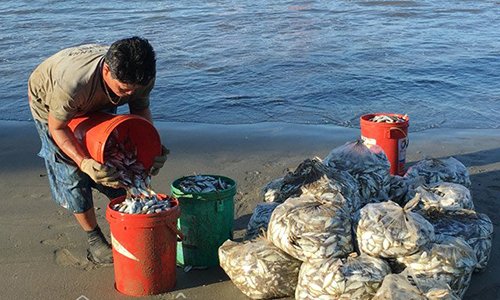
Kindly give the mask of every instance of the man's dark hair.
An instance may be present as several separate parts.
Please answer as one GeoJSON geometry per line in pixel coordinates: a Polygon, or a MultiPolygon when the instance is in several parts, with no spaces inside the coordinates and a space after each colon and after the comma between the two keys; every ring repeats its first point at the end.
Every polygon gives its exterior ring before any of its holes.
{"type": "Polygon", "coordinates": [[[148,84],[155,76],[156,72],[156,60],[153,48],[147,39],[146,39],[135,36],[134,37],[118,40],[111,45],[105,56],[105,62],[109,65],[112,76],[121,82],[129,84],[136,84],[144,86],[148,84]]]}

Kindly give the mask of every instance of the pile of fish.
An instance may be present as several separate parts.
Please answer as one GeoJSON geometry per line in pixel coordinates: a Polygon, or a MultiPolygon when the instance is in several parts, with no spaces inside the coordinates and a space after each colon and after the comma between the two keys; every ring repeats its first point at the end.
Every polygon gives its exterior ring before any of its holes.
{"type": "Polygon", "coordinates": [[[489,217],[485,214],[478,213],[472,210],[459,210],[448,212],[424,211],[420,212],[433,226],[436,234],[463,238],[468,245],[474,250],[478,263],[476,266],[475,271],[481,271],[485,269],[490,255],[492,243],[493,231],[493,224],[489,217]]]}
{"type": "Polygon", "coordinates": [[[390,188],[391,177],[390,174],[390,164],[386,156],[381,147],[374,145],[368,149],[361,140],[357,141],[348,143],[332,150],[329,155],[325,158],[324,163],[331,168],[346,171],[352,175],[358,183],[361,206],[373,202],[380,202],[388,199],[388,192],[390,188]]]}
{"type": "Polygon", "coordinates": [[[295,293],[295,298],[303,300],[330,299],[364,299],[368,300],[373,297],[382,283],[386,275],[392,273],[389,265],[381,259],[362,254],[360,257],[353,256],[346,259],[329,258],[320,260],[314,260],[303,263],[300,269],[298,284],[295,293]]]}
{"type": "Polygon", "coordinates": [[[391,258],[396,258],[414,253],[434,239],[434,228],[425,218],[418,214],[411,211],[416,205],[418,199],[415,199],[403,208],[394,202],[390,201],[385,202],[368,204],[361,209],[356,232],[358,244],[360,251],[376,257],[391,258]]]}
{"type": "MultiPolygon", "coordinates": [[[[288,255],[301,265],[297,281],[289,280],[296,285],[295,298],[303,299],[461,299],[470,284],[470,279],[474,271],[480,271],[486,268],[492,246],[493,224],[487,216],[474,211],[474,204],[470,190],[470,178],[466,167],[454,158],[421,160],[412,166],[404,176],[392,176],[389,172],[389,163],[381,148],[375,145],[369,148],[358,140],[333,149],[324,160],[317,158],[304,160],[293,172],[287,172],[283,177],[273,180],[263,188],[263,201],[255,209],[248,227],[246,237],[248,245],[265,239],[278,250],[288,255]],[[352,267],[361,260],[361,267],[352,267]]],[[[261,292],[264,288],[249,279],[249,284],[240,277],[235,284],[246,294],[255,299],[268,299],[275,296],[261,292]]],[[[251,268],[245,263],[253,254],[252,250],[241,247],[239,253],[241,262],[233,261],[231,266],[225,264],[224,270],[229,273],[242,268],[251,268]]],[[[290,285],[283,284],[290,295],[290,285]]]]}
{"type": "Polygon", "coordinates": [[[401,123],[406,122],[407,118],[407,115],[402,116],[402,117],[398,115],[376,115],[369,119],[369,121],[379,123],[401,123]]]}
{"type": "Polygon", "coordinates": [[[263,237],[248,241],[239,243],[228,240],[222,244],[219,249],[219,255],[220,265],[228,275],[236,286],[245,294],[252,299],[266,299],[283,297],[293,295],[296,289],[301,261],[295,259],[279,249],[263,237]]]}
{"type": "Polygon", "coordinates": [[[403,299],[414,300],[456,300],[461,299],[456,296],[447,284],[432,278],[419,278],[413,274],[409,270],[405,270],[399,274],[390,274],[385,277],[380,288],[372,299],[373,300],[399,300],[403,299]]]}
{"type": "Polygon", "coordinates": [[[474,206],[469,189],[462,185],[449,182],[441,182],[432,184],[419,186],[415,190],[416,197],[420,200],[419,204],[423,210],[452,211],[467,209],[473,210],[474,206]]]}
{"type": "Polygon", "coordinates": [[[467,168],[459,161],[453,157],[446,159],[433,159],[435,158],[421,160],[409,168],[404,177],[416,178],[420,177],[424,180],[426,184],[429,184],[441,182],[449,182],[461,184],[468,188],[471,186],[471,182],[467,168]]]}
{"type": "Polygon", "coordinates": [[[414,254],[398,258],[399,262],[404,264],[415,276],[420,277],[432,278],[442,282],[448,284],[459,297],[462,297],[469,285],[473,271],[477,264],[476,256],[472,248],[460,237],[453,237],[440,235],[436,237],[435,242],[425,245],[421,250],[414,254]]]}
{"type": "Polygon", "coordinates": [[[319,258],[338,257],[346,256],[353,251],[351,221],[348,210],[343,206],[339,206],[331,202],[320,202],[317,198],[307,195],[303,195],[297,198],[290,198],[276,208],[273,212],[269,223],[268,232],[268,239],[279,248],[297,259],[303,261],[319,258]]]}
{"type": "Polygon", "coordinates": [[[184,193],[209,193],[218,191],[222,191],[228,189],[232,187],[232,185],[226,182],[222,178],[206,175],[194,175],[185,177],[179,182],[179,186],[184,193]]]}
{"type": "Polygon", "coordinates": [[[122,202],[114,205],[113,209],[120,212],[130,214],[146,214],[159,213],[167,210],[171,208],[172,206],[169,200],[169,198],[163,199],[155,195],[148,197],[135,197],[129,194],[126,199],[122,202]]]}
{"type": "Polygon", "coordinates": [[[264,201],[281,203],[292,197],[297,197],[301,195],[309,195],[322,198],[326,201],[342,202],[337,204],[347,205],[351,211],[355,211],[361,207],[361,202],[358,190],[358,184],[356,179],[347,172],[326,166],[321,158],[315,157],[316,158],[303,160],[293,172],[289,172],[283,177],[272,181],[264,187],[264,201]]]}

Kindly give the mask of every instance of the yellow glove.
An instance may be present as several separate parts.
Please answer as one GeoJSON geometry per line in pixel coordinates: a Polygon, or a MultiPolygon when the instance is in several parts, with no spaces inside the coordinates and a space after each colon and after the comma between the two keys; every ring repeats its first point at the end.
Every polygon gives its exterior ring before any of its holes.
{"type": "Polygon", "coordinates": [[[162,150],[161,155],[158,156],[154,158],[154,161],[150,171],[150,174],[153,175],[153,176],[158,174],[160,169],[162,168],[164,164],[167,159],[167,156],[170,152],[170,150],[166,148],[166,147],[162,145],[162,150]]]}
{"type": "Polygon", "coordinates": [[[81,161],[80,165],[80,169],[85,173],[90,176],[92,180],[93,180],[98,184],[100,184],[114,188],[118,188],[121,186],[118,180],[119,174],[115,168],[110,167],[103,165],[91,158],[86,158],[81,161]]]}

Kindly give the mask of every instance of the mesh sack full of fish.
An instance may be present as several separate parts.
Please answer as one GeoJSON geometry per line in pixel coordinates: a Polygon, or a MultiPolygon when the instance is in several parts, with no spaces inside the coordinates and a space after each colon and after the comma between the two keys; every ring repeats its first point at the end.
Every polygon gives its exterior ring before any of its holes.
{"type": "Polygon", "coordinates": [[[327,299],[371,299],[379,288],[385,276],[392,272],[385,261],[381,259],[362,254],[358,257],[349,257],[346,259],[330,258],[313,260],[303,263],[300,270],[297,288],[295,292],[296,299],[306,300],[327,299]]]}
{"type": "Polygon", "coordinates": [[[282,203],[287,199],[291,197],[297,197],[304,193],[317,196],[321,196],[325,193],[335,193],[340,192],[345,197],[345,201],[348,201],[349,205],[354,208],[359,207],[359,196],[356,192],[357,188],[357,182],[349,173],[336,170],[332,170],[324,165],[321,159],[317,158],[304,160],[293,172],[289,172],[282,178],[275,179],[266,185],[263,189],[264,201],[269,202],[275,202],[282,203]]]}
{"type": "Polygon", "coordinates": [[[462,185],[449,182],[441,182],[432,184],[420,186],[415,189],[415,195],[419,200],[419,206],[421,210],[452,211],[466,209],[474,210],[474,206],[469,189],[462,185]]]}
{"type": "Polygon", "coordinates": [[[493,223],[487,215],[470,210],[461,210],[459,211],[455,211],[443,213],[435,212],[422,212],[424,217],[433,225],[436,234],[458,237],[463,238],[474,251],[478,262],[475,271],[481,271],[486,268],[490,255],[492,245],[493,229],[493,223]]]}
{"type": "Polygon", "coordinates": [[[118,179],[121,183],[128,191],[131,194],[135,196],[140,196],[151,197],[151,177],[142,164],[137,159],[137,150],[136,146],[129,137],[128,137],[120,141],[118,130],[114,129],[106,142],[104,150],[105,164],[106,165],[117,169],[119,174],[118,179]]]}
{"type": "Polygon", "coordinates": [[[179,186],[184,193],[208,193],[225,190],[231,188],[232,186],[231,184],[226,182],[223,178],[215,176],[205,175],[195,175],[191,176],[186,176],[179,182],[179,186]]]}
{"type": "Polygon", "coordinates": [[[396,258],[414,253],[434,239],[434,230],[432,226],[425,218],[418,214],[411,211],[416,205],[418,201],[411,201],[403,208],[394,202],[388,201],[389,202],[375,203],[368,204],[360,210],[356,231],[357,241],[360,251],[377,257],[390,258],[396,258]]]}
{"type": "Polygon", "coordinates": [[[332,201],[341,204],[346,202],[351,212],[358,211],[361,207],[361,201],[359,193],[359,186],[357,181],[349,172],[340,170],[333,168],[328,168],[328,171],[325,176],[316,181],[301,187],[302,194],[307,195],[312,195],[321,198],[325,201],[332,201]]]}
{"type": "Polygon", "coordinates": [[[268,227],[267,236],[275,245],[287,253],[296,258],[303,261],[316,258],[339,257],[345,256],[353,251],[351,223],[349,211],[345,206],[341,206],[331,202],[321,202],[315,197],[308,195],[303,195],[296,198],[290,198],[276,208],[272,214],[268,227]]]}
{"type": "Polygon", "coordinates": [[[427,244],[417,253],[407,256],[398,258],[398,261],[406,266],[412,274],[419,278],[432,278],[449,285],[457,296],[462,297],[470,284],[472,273],[477,264],[477,259],[473,249],[461,238],[442,235],[438,235],[435,242],[427,244]]]}
{"type": "Polygon", "coordinates": [[[446,159],[436,159],[434,158],[421,160],[407,170],[405,177],[422,177],[427,185],[428,184],[442,182],[451,182],[461,184],[468,188],[471,188],[471,183],[469,173],[466,167],[458,160],[453,157],[450,157],[446,159]]]}
{"type": "Polygon", "coordinates": [[[378,290],[372,300],[399,300],[403,299],[414,300],[459,300],[460,298],[456,296],[447,284],[431,278],[418,278],[412,274],[407,270],[406,270],[399,274],[390,274],[385,277],[380,288],[378,290]]]}
{"type": "Polygon", "coordinates": [[[280,203],[275,202],[263,203],[259,203],[254,210],[252,215],[247,226],[246,232],[245,239],[251,239],[256,237],[263,232],[267,232],[268,225],[272,214],[274,210],[280,203]]]}
{"type": "Polygon", "coordinates": [[[388,199],[388,193],[390,181],[390,164],[386,156],[381,147],[375,145],[369,148],[365,146],[361,140],[347,143],[332,150],[324,160],[325,164],[330,167],[349,172],[358,182],[359,192],[361,199],[361,206],[371,202],[377,202],[388,199]]]}
{"type": "Polygon", "coordinates": [[[228,275],[232,281],[244,294],[253,299],[266,299],[283,297],[293,295],[297,284],[299,270],[302,262],[290,256],[279,249],[263,237],[260,237],[253,240],[239,243],[228,240],[221,245],[218,249],[220,265],[228,275]]]}
{"type": "Polygon", "coordinates": [[[414,197],[414,190],[416,186],[424,185],[425,181],[422,178],[418,177],[417,178],[394,175],[395,176],[390,176],[388,192],[388,199],[401,205],[402,206],[414,197]]]}
{"type": "Polygon", "coordinates": [[[293,172],[288,172],[284,177],[276,179],[267,184],[263,189],[264,197],[264,201],[269,202],[274,202],[283,203],[287,198],[300,196],[302,186],[316,181],[325,176],[328,171],[323,164],[321,160],[317,158],[307,159],[300,163],[293,172]]]}

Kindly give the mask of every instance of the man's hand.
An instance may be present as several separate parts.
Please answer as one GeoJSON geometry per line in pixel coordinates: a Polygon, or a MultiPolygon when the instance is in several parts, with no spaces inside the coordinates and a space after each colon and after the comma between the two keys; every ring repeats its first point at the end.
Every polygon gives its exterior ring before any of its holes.
{"type": "Polygon", "coordinates": [[[162,145],[162,150],[161,155],[154,158],[153,166],[151,167],[150,174],[154,176],[158,174],[160,169],[162,168],[164,164],[167,159],[167,156],[170,152],[170,150],[166,148],[166,147],[162,145]]]}
{"type": "Polygon", "coordinates": [[[81,161],[80,168],[82,171],[90,176],[96,183],[100,184],[114,188],[118,188],[122,186],[118,180],[119,174],[115,168],[110,167],[103,165],[91,158],[85,158],[81,161]]]}

